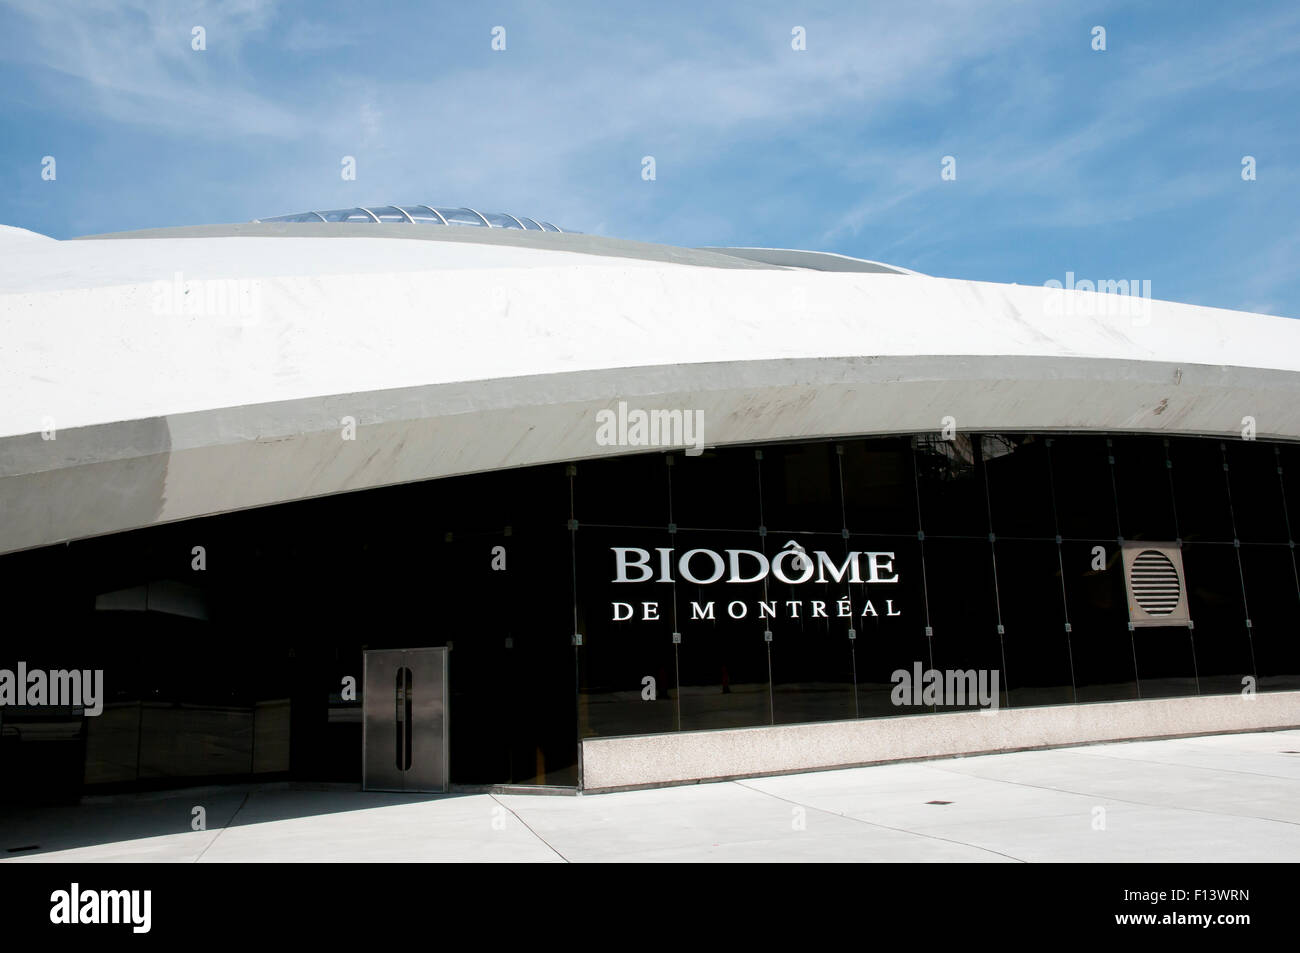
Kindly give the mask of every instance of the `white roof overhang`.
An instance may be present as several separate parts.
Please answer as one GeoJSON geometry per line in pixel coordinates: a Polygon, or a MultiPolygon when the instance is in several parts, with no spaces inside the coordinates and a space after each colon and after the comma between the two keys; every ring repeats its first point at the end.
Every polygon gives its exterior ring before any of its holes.
{"type": "Polygon", "coordinates": [[[492,230],[530,242],[414,241],[367,235],[302,236],[290,225],[277,232],[201,237],[7,243],[0,292],[0,552],[291,500],[444,476],[642,451],[596,443],[597,412],[625,401],[633,408],[702,410],[707,445],[939,430],[950,415],[959,430],[1111,431],[1240,436],[1245,416],[1255,419],[1258,439],[1300,440],[1300,321],[1142,299],[899,274],[822,272],[692,257],[694,252],[550,233],[492,230]],[[341,439],[346,416],[356,420],[355,440],[341,439]],[[241,313],[231,293],[257,303],[241,313]],[[213,307],[224,283],[225,311],[213,307]]]}

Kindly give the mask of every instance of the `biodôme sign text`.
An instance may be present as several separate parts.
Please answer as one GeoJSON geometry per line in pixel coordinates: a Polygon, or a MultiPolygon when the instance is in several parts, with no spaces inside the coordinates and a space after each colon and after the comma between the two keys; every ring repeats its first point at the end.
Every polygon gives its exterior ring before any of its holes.
{"type": "MultiPolygon", "coordinates": [[[[770,578],[787,585],[818,583],[894,584],[900,580],[893,567],[894,552],[852,551],[837,557],[820,550],[809,552],[792,540],[773,556],[754,549],[723,549],[693,548],[679,553],[673,548],[610,547],[614,560],[614,584],[626,584],[683,582],[698,585],[758,583],[770,578]]],[[[870,599],[858,608],[847,595],[839,600],[760,600],[752,607],[756,618],[819,618],[867,616],[899,616],[890,599],[881,614],[870,599]]],[[[612,621],[629,621],[639,615],[640,621],[656,621],[660,618],[658,601],[642,601],[639,614],[631,602],[611,602],[612,621]]],[[[717,619],[714,601],[690,601],[691,620],[717,619]]],[[[749,617],[751,606],[743,600],[731,600],[725,610],[732,620],[749,617]]]]}

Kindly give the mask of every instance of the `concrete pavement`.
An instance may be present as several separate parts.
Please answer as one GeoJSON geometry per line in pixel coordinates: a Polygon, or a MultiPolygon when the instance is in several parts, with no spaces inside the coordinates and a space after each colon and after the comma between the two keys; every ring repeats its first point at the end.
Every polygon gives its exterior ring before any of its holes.
{"type": "Polygon", "coordinates": [[[1300,861],[1300,730],[1111,744],[949,759],[589,796],[472,794],[435,797],[376,794],[335,787],[217,788],[87,801],[80,806],[23,809],[0,814],[0,857],[8,861],[330,862],[349,861],[990,861],[1300,861]],[[195,807],[203,808],[206,830],[191,830],[195,807]]]}

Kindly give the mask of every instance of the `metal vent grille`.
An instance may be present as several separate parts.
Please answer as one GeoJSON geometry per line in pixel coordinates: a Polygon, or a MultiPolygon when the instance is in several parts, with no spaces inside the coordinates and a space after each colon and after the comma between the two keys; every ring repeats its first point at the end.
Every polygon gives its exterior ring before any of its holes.
{"type": "Polygon", "coordinates": [[[1155,550],[1145,550],[1137,555],[1134,559],[1130,573],[1131,586],[1135,601],[1142,610],[1152,616],[1169,616],[1178,608],[1181,595],[1181,587],[1178,573],[1172,562],[1162,553],[1155,550]]]}
{"type": "Polygon", "coordinates": [[[1130,623],[1135,627],[1186,625],[1190,620],[1181,550],[1178,543],[1125,541],[1122,546],[1125,587],[1127,591],[1130,623]]]}

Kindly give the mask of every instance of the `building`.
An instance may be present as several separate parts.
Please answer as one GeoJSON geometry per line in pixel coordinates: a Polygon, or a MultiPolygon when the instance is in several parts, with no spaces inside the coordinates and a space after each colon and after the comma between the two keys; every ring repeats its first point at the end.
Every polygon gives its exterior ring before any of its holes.
{"type": "Polygon", "coordinates": [[[23,798],[252,778],[342,781],[401,791],[496,785],[580,787],[590,791],[978,751],[1300,725],[1300,322],[1113,293],[1121,283],[1062,280],[1063,289],[943,279],[839,255],[790,250],[676,248],[569,233],[535,219],[409,205],[305,214],[246,224],[151,230],[58,242],[14,228],[0,232],[0,586],[7,628],[0,659],[0,737],[5,796],[23,798]]]}

